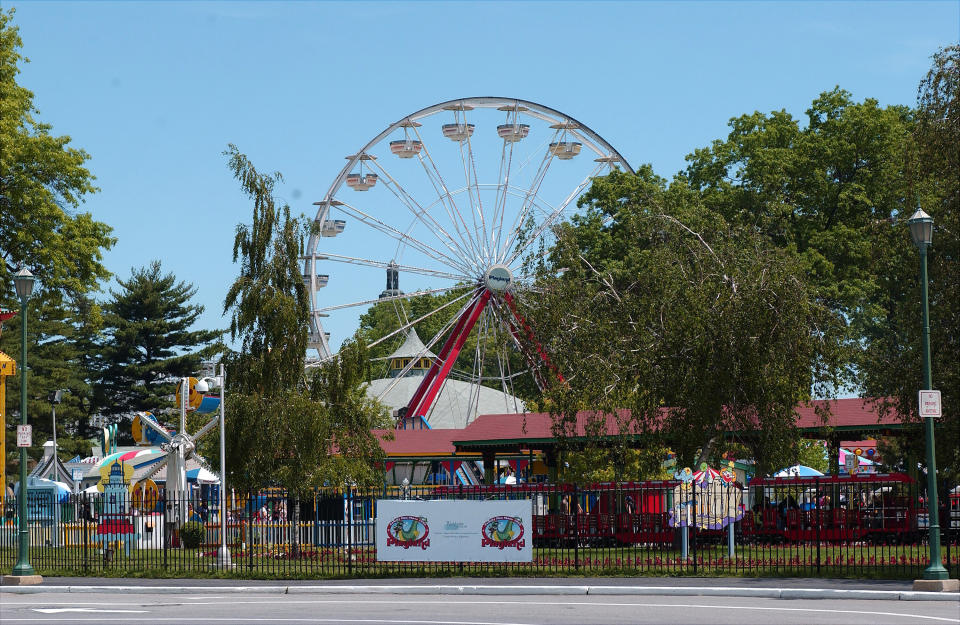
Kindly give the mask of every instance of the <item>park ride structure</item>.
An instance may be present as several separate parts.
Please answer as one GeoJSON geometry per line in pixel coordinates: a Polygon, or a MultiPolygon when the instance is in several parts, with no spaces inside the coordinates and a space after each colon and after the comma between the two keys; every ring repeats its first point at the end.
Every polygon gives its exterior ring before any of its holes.
{"type": "Polygon", "coordinates": [[[136,480],[145,483],[153,478],[161,469],[166,468],[166,521],[177,528],[188,519],[184,505],[188,498],[189,488],[187,477],[187,460],[194,457],[203,467],[205,463],[196,452],[196,443],[220,422],[219,408],[221,400],[219,396],[205,394],[197,390],[198,379],[191,377],[181,379],[176,398],[179,409],[179,430],[174,432],[168,431],[149,413],[139,413],[133,423],[134,435],[141,444],[159,443],[164,455],[136,480]],[[187,430],[187,413],[193,413],[203,416],[212,415],[209,421],[191,434],[187,430]]]}
{"type": "MultiPolygon", "coordinates": [[[[339,342],[353,334],[356,312],[380,303],[391,306],[395,322],[372,328],[365,338],[372,349],[385,340],[391,351],[417,328],[423,338],[421,356],[434,356],[416,388],[396,413],[399,427],[417,421],[428,424],[449,379],[471,386],[458,427],[464,427],[478,415],[482,387],[501,389],[504,401],[498,412],[522,412],[513,389],[514,378],[529,372],[540,387],[559,377],[521,308],[536,304],[532,277],[555,237],[555,228],[570,217],[593,178],[615,169],[633,172],[626,160],[601,136],[573,117],[541,104],[513,98],[477,97],[438,103],[402,117],[350,155],[317,206],[316,217],[304,258],[303,276],[310,296],[309,366],[321,364],[336,355],[335,333],[339,342]],[[414,308],[416,299],[431,302],[426,310],[414,308]],[[386,271],[386,289],[379,289],[386,271]]],[[[379,390],[377,400],[386,395],[423,359],[412,353],[407,368],[379,390]]]]}

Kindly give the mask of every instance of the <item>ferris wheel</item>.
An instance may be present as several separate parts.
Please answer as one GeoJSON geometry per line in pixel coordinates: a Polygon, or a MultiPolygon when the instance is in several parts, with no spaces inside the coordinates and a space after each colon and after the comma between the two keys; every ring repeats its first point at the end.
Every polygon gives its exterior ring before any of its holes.
{"type": "Polygon", "coordinates": [[[547,357],[516,305],[530,295],[531,261],[548,251],[557,225],[569,218],[592,179],[617,168],[633,173],[628,163],[607,141],[571,116],[534,102],[509,98],[479,97],[443,102],[404,116],[350,155],[317,207],[314,227],[307,244],[303,273],[310,295],[309,364],[321,363],[336,355],[338,345],[357,330],[357,318],[367,312],[365,333],[371,347],[404,344],[414,352],[391,360],[393,382],[379,385],[377,399],[396,392],[401,379],[417,378],[403,394],[400,416],[429,418],[449,380],[458,380],[463,427],[484,407],[484,389],[499,389],[506,400],[497,412],[520,412],[523,407],[511,402],[513,382],[524,368],[516,366],[518,354],[542,385],[543,373],[536,373],[547,357]],[[369,319],[370,307],[380,307],[379,321],[369,319]]]}

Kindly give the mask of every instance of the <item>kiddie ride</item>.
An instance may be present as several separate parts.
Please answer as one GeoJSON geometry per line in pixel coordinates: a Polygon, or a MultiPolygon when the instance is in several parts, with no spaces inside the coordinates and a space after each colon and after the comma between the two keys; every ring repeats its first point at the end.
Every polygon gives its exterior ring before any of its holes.
{"type": "MultiPolygon", "coordinates": [[[[187,521],[189,492],[187,477],[187,459],[193,458],[205,464],[196,453],[196,442],[212,430],[218,424],[220,397],[197,392],[198,379],[191,377],[182,380],[176,396],[180,414],[180,431],[170,432],[159,424],[155,416],[148,412],[139,413],[132,423],[132,433],[138,445],[158,445],[165,452],[162,458],[154,464],[141,476],[134,478],[132,465],[135,459],[146,452],[130,452],[104,464],[102,470],[105,475],[100,488],[102,492],[110,481],[109,476],[113,466],[120,466],[119,471],[124,472],[123,482],[129,485],[132,503],[145,512],[154,509],[159,499],[159,492],[152,478],[166,467],[166,480],[164,512],[164,520],[175,532],[187,521]],[[187,414],[191,412],[198,415],[213,415],[208,422],[192,434],[187,431],[187,414]]],[[[125,526],[128,505],[120,504],[103,516],[100,521],[112,534],[114,527],[125,526]]],[[[104,435],[105,450],[110,447],[110,438],[115,438],[115,432],[106,431],[104,435]]]]}

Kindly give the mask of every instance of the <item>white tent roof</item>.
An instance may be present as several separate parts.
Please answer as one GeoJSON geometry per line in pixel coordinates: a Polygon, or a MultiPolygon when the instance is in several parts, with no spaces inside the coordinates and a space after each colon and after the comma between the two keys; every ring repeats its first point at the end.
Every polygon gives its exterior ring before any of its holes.
{"type": "Polygon", "coordinates": [[[403,344],[387,357],[387,359],[400,358],[408,358],[423,357],[433,359],[437,358],[436,354],[427,349],[414,328],[411,328],[403,344]]]}
{"type": "MultiPolygon", "coordinates": [[[[473,397],[476,407],[471,406],[471,392],[478,388],[465,382],[448,378],[444,383],[427,417],[432,429],[455,429],[464,428],[480,414],[522,413],[525,409],[523,401],[503,392],[483,386],[479,387],[479,402],[473,397]]],[[[367,390],[367,397],[377,398],[388,388],[395,383],[397,384],[379,400],[392,409],[405,407],[424,378],[420,376],[413,377],[377,379],[371,382],[367,390]]]]}

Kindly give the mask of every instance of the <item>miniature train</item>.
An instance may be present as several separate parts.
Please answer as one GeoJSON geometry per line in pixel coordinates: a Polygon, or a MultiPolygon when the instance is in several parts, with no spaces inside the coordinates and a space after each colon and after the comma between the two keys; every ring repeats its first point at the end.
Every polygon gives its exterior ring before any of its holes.
{"type": "MultiPolygon", "coordinates": [[[[860,542],[883,544],[915,543],[926,530],[926,509],[917,497],[917,483],[904,473],[866,475],[774,478],[753,478],[746,488],[736,483],[741,511],[733,523],[737,543],[860,542]]],[[[533,501],[533,535],[536,546],[676,544],[679,534],[674,505],[680,481],[663,481],[592,485],[584,486],[532,484],[443,487],[436,489],[436,496],[476,498],[527,498],[533,501]]],[[[960,494],[952,491],[943,495],[945,504],[941,509],[941,531],[960,532],[960,494]]],[[[699,528],[693,523],[691,533],[699,543],[725,541],[729,528],[699,528]]]]}

